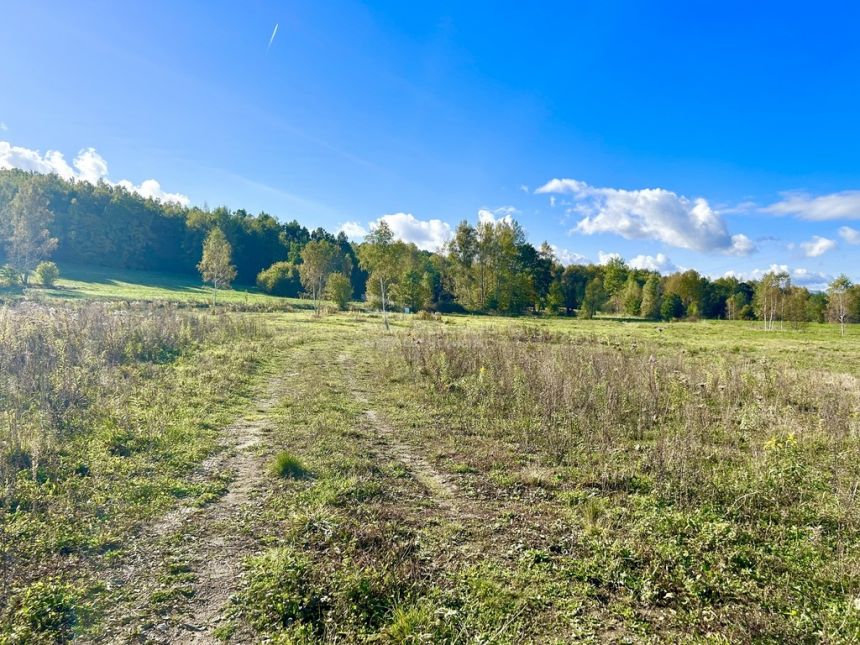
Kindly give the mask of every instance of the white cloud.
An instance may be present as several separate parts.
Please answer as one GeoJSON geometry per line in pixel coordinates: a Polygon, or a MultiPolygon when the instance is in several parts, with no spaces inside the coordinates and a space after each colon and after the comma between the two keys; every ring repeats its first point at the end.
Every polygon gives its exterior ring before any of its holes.
{"type": "Polygon", "coordinates": [[[127,180],[122,180],[116,184],[130,191],[138,194],[145,198],[151,198],[159,201],[168,202],[174,202],[184,206],[188,206],[190,201],[187,196],[177,193],[170,193],[163,191],[158,181],[153,179],[143,181],[138,187],[127,180]]]}
{"type": "Polygon", "coordinates": [[[43,157],[38,151],[12,145],[6,141],[0,141],[0,169],[6,169],[17,168],[23,170],[44,173],[55,173],[67,179],[74,177],[74,171],[68,164],[61,153],[54,151],[48,151],[43,157]]]}
{"type": "Polygon", "coordinates": [[[714,208],[720,215],[729,214],[746,213],[758,209],[759,205],[755,201],[749,200],[745,200],[731,206],[725,205],[714,208]]]}
{"type": "Polygon", "coordinates": [[[121,186],[146,198],[152,198],[167,202],[175,202],[187,207],[191,200],[185,195],[177,193],[168,193],[163,191],[158,181],[153,179],[144,180],[139,186],[127,180],[122,180],[114,184],[108,178],[108,163],[94,148],[83,148],[73,160],[71,166],[66,160],[63,153],[49,149],[43,156],[39,151],[13,145],[6,141],[0,141],[0,169],[9,169],[14,168],[48,174],[54,173],[67,180],[84,181],[95,184],[101,181],[114,185],[121,186]]]}
{"type": "Polygon", "coordinates": [[[803,242],[799,245],[803,250],[806,257],[818,257],[831,250],[836,248],[837,244],[835,241],[820,236],[814,235],[810,240],[803,242]]]}
{"type": "Polygon", "coordinates": [[[343,232],[349,239],[359,241],[368,234],[368,230],[358,222],[351,221],[343,223],[338,229],[338,233],[343,232]]]}
{"type": "Polygon", "coordinates": [[[373,224],[385,221],[391,229],[395,237],[403,241],[414,243],[420,250],[435,251],[439,249],[450,239],[452,232],[450,225],[440,219],[421,220],[408,213],[402,213],[386,214],[376,220],[373,224]]]}
{"type": "Polygon", "coordinates": [[[514,217],[519,211],[514,206],[504,206],[494,209],[484,208],[478,209],[478,223],[492,223],[503,222],[509,225],[513,223],[514,217]]]}
{"type": "Polygon", "coordinates": [[[541,194],[567,194],[573,196],[574,204],[568,213],[582,217],[571,231],[589,235],[599,233],[613,233],[628,239],[654,239],[676,247],[708,252],[720,252],[731,255],[747,255],[756,250],[753,242],[745,235],[730,235],[723,219],[703,198],[691,199],[664,189],[629,190],[593,187],[584,182],[572,179],[552,179],[534,192],[541,194]]]}
{"type": "Polygon", "coordinates": [[[8,127],[5,122],[0,121],[0,131],[7,131],[8,129],[8,127]]]}
{"type": "Polygon", "coordinates": [[[612,261],[618,259],[623,259],[620,253],[614,252],[608,253],[601,250],[598,253],[598,262],[600,265],[604,265],[608,264],[612,261]]]}
{"type": "Polygon", "coordinates": [[[839,228],[838,232],[844,241],[850,244],[855,245],[860,244],[860,231],[846,226],[844,226],[839,228]]]}
{"type": "Polygon", "coordinates": [[[662,274],[674,273],[677,269],[676,265],[663,253],[658,253],[654,256],[646,255],[637,255],[628,262],[629,266],[636,269],[641,269],[658,272],[662,274]]]}
{"type": "Polygon", "coordinates": [[[785,264],[772,264],[766,269],[757,269],[747,272],[728,271],[723,275],[726,277],[734,277],[740,280],[759,280],[765,275],[769,273],[787,273],[791,278],[793,284],[800,286],[804,286],[812,290],[824,290],[833,279],[832,275],[820,272],[814,272],[802,267],[791,268],[785,264]]]}
{"type": "Polygon", "coordinates": [[[777,215],[794,215],[802,219],[814,221],[823,221],[841,219],[860,219],[860,190],[851,190],[817,196],[802,192],[794,192],[782,193],[782,200],[762,209],[762,211],[777,215]]]}
{"type": "MultiPolygon", "coordinates": [[[[106,178],[108,174],[108,166],[106,161],[102,156],[98,154],[94,148],[89,148],[81,150],[72,163],[77,171],[76,179],[81,180],[96,184],[101,180],[106,178]]],[[[124,180],[127,183],[131,183],[124,180]]]]}
{"type": "Polygon", "coordinates": [[[589,262],[588,258],[580,254],[565,248],[561,248],[555,245],[550,245],[552,251],[558,262],[565,266],[577,264],[588,264],[589,262]]]}
{"type": "Polygon", "coordinates": [[[725,250],[725,253],[736,256],[744,256],[749,255],[756,251],[757,249],[754,242],[750,238],[743,234],[736,234],[731,236],[731,245],[729,249],[725,250]]]}
{"type": "Polygon", "coordinates": [[[530,192],[529,186],[525,184],[521,184],[519,187],[519,190],[523,192],[528,193],[530,192]]]}

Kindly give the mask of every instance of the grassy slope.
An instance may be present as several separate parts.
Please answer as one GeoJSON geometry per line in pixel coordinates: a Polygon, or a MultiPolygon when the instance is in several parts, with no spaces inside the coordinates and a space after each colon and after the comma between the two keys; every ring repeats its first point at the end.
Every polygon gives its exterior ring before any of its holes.
{"type": "MultiPolygon", "coordinates": [[[[37,291],[49,297],[67,300],[86,299],[98,299],[148,301],[161,301],[203,303],[210,302],[212,298],[212,289],[202,285],[200,280],[189,276],[88,266],[62,265],[62,276],[55,289],[37,291]]],[[[269,295],[249,287],[237,286],[233,289],[219,291],[218,300],[223,303],[280,307],[286,304],[296,307],[308,307],[309,303],[305,300],[278,297],[269,295]]]]}

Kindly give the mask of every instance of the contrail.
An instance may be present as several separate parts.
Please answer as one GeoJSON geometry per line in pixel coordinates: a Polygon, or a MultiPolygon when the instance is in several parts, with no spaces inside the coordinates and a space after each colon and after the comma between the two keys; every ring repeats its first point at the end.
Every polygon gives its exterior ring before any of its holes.
{"type": "Polygon", "coordinates": [[[277,22],[276,24],[270,38],[269,43],[268,41],[267,51],[270,49],[273,42],[275,38],[279,28],[279,24],[277,22]]]}

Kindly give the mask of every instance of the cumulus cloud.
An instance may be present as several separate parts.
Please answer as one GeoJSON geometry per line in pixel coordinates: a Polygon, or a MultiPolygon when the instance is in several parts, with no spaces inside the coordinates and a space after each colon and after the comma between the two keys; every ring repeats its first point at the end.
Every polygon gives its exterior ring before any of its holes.
{"type": "Polygon", "coordinates": [[[562,265],[567,266],[577,264],[588,264],[589,262],[587,257],[565,248],[561,248],[555,245],[550,245],[550,246],[555,257],[562,265]]]}
{"type": "Polygon", "coordinates": [[[152,198],[167,202],[175,202],[187,207],[191,200],[187,196],[179,193],[169,193],[162,190],[159,181],[149,178],[137,186],[128,180],[122,180],[114,184],[108,178],[108,163],[94,148],[83,148],[72,161],[71,166],[60,151],[49,150],[43,155],[37,150],[13,145],[6,141],[0,141],[0,169],[18,168],[22,170],[48,174],[56,174],[66,180],[83,181],[95,184],[101,181],[114,185],[121,186],[146,198],[152,198]]]}
{"type": "Polygon", "coordinates": [[[839,228],[838,232],[840,236],[846,242],[850,244],[855,245],[860,244],[860,231],[846,226],[844,226],[839,228]]]}
{"type": "MultiPolygon", "coordinates": [[[[73,165],[77,172],[74,178],[96,184],[101,180],[106,178],[108,174],[108,166],[106,160],[92,148],[87,148],[80,151],[73,161],[73,165]]],[[[63,156],[59,153],[55,153],[61,158],[63,156]]],[[[126,180],[122,180],[129,184],[131,183],[126,180]]]]}
{"type": "Polygon", "coordinates": [[[376,224],[385,221],[391,229],[395,237],[405,242],[414,243],[420,250],[435,251],[439,249],[450,239],[452,232],[450,225],[440,219],[421,220],[408,213],[401,213],[388,214],[381,217],[373,223],[376,224]]]}
{"type": "Polygon", "coordinates": [[[641,269],[658,272],[662,274],[673,273],[679,268],[663,253],[658,253],[654,256],[646,255],[637,255],[628,262],[629,266],[636,269],[641,269]]]}
{"type": "Polygon", "coordinates": [[[860,219],[860,190],[851,190],[817,196],[813,196],[807,193],[798,191],[782,193],[782,200],[762,209],[765,212],[777,215],[793,215],[805,220],[818,221],[823,221],[843,219],[860,219]]]}
{"type": "Polygon", "coordinates": [[[810,240],[803,242],[799,245],[803,250],[806,257],[818,257],[835,248],[837,244],[834,240],[828,239],[820,236],[814,235],[810,240]]]}
{"type": "Polygon", "coordinates": [[[514,215],[519,212],[514,206],[504,206],[494,209],[484,208],[478,209],[478,223],[491,223],[504,222],[507,224],[512,224],[514,219],[514,215]]]}
{"type": "Polygon", "coordinates": [[[358,222],[352,221],[342,223],[338,229],[338,233],[343,232],[350,240],[360,240],[368,234],[368,230],[358,222]]]}
{"type": "Polygon", "coordinates": [[[756,250],[753,241],[743,234],[730,235],[724,220],[703,198],[692,199],[664,189],[629,190],[593,187],[584,182],[572,179],[552,179],[534,192],[541,194],[570,194],[574,202],[568,213],[581,217],[572,231],[589,235],[599,233],[613,233],[628,239],[650,239],[660,241],[675,247],[707,252],[720,252],[731,255],[747,255],[756,250]]]}
{"type": "Polygon", "coordinates": [[[150,198],[165,202],[174,202],[186,206],[191,202],[188,197],[179,193],[171,193],[163,191],[159,182],[153,179],[143,181],[140,185],[135,185],[131,182],[127,180],[122,180],[116,184],[130,191],[138,194],[145,198],[150,198]]]}
{"type": "Polygon", "coordinates": [[[610,263],[611,261],[619,259],[623,259],[620,253],[614,252],[610,252],[608,253],[601,250],[598,253],[598,263],[601,265],[605,265],[610,263]]]}

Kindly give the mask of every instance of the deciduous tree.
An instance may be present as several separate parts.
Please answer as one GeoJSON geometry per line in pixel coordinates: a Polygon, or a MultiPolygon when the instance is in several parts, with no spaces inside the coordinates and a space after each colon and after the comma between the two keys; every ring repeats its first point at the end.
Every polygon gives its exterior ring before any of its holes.
{"type": "Polygon", "coordinates": [[[842,274],[832,281],[827,289],[828,299],[828,311],[830,318],[840,324],[841,335],[844,336],[845,332],[845,325],[848,320],[850,308],[849,295],[852,285],[851,280],[844,274],[842,274]]]}
{"type": "Polygon", "coordinates": [[[211,282],[213,286],[213,304],[217,303],[217,293],[219,288],[228,288],[236,276],[236,269],[232,263],[232,248],[221,229],[216,227],[210,231],[204,242],[202,257],[198,267],[204,282],[211,282]]]}
{"type": "Polygon", "coordinates": [[[658,275],[651,273],[647,279],[643,289],[639,312],[642,317],[654,320],[660,318],[660,281],[658,275]]]}
{"type": "Polygon", "coordinates": [[[50,235],[49,227],[53,221],[53,215],[48,206],[47,200],[32,179],[22,184],[15,195],[1,213],[0,222],[4,223],[3,229],[7,260],[18,276],[21,283],[27,285],[30,273],[57,248],[58,240],[50,235]]]}
{"type": "Polygon", "coordinates": [[[360,265],[369,273],[368,284],[372,281],[379,286],[385,330],[389,330],[386,302],[390,285],[395,281],[398,274],[398,259],[400,250],[394,239],[394,235],[387,223],[383,220],[376,225],[366,237],[358,252],[360,265]]]}
{"type": "Polygon", "coordinates": [[[353,289],[349,278],[345,275],[341,273],[335,273],[330,276],[326,285],[326,294],[328,298],[336,304],[341,311],[346,310],[352,297],[353,289]]]}
{"type": "Polygon", "coordinates": [[[336,271],[340,271],[344,273],[351,271],[351,267],[338,246],[329,240],[320,238],[310,241],[301,251],[302,264],[298,266],[302,284],[311,295],[315,305],[315,309],[319,312],[320,306],[329,276],[336,271]]]}

